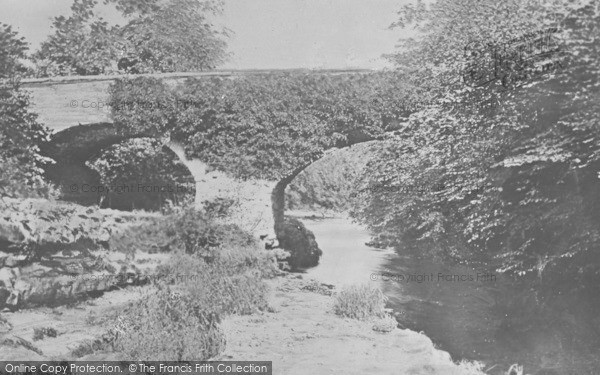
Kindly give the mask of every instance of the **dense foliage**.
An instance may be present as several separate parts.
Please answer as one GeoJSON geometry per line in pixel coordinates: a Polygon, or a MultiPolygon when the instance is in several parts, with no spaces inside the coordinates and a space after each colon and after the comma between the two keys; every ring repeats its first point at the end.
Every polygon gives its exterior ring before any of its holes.
{"type": "Polygon", "coordinates": [[[400,119],[409,112],[410,102],[409,89],[401,85],[394,74],[374,73],[343,76],[312,74],[279,74],[237,77],[233,79],[191,79],[172,90],[159,80],[148,78],[117,81],[110,89],[112,111],[115,124],[124,132],[151,134],[160,137],[169,136],[185,145],[188,156],[198,158],[217,168],[243,178],[255,177],[279,179],[323,156],[326,150],[384,137],[386,133],[398,126],[400,119]]]}
{"type": "Polygon", "coordinates": [[[39,145],[46,140],[49,131],[37,121],[37,116],[29,111],[29,97],[27,93],[20,89],[19,76],[23,73],[24,68],[19,61],[25,57],[26,43],[8,25],[0,24],[0,166],[0,196],[9,196],[16,197],[25,196],[48,195],[52,189],[44,183],[41,177],[42,171],[40,167],[46,160],[39,154],[39,145]]]}
{"type": "Polygon", "coordinates": [[[305,209],[316,210],[324,209],[340,212],[348,211],[352,208],[356,187],[360,182],[362,171],[376,150],[376,142],[370,142],[336,151],[326,155],[299,174],[287,188],[285,201],[287,209],[296,209],[301,210],[305,209]]]}
{"type": "Polygon", "coordinates": [[[23,37],[19,37],[18,33],[12,30],[11,25],[0,24],[0,79],[5,79],[10,77],[23,70],[24,68],[19,60],[25,58],[27,49],[27,44],[23,37]]]}
{"type": "MultiPolygon", "coordinates": [[[[599,135],[598,120],[598,45],[594,41],[598,36],[598,8],[591,5],[575,8],[572,13],[542,6],[537,2],[508,2],[496,6],[469,6],[469,0],[433,3],[430,10],[423,6],[407,9],[402,20],[426,22],[422,27],[427,31],[416,44],[395,56],[399,64],[409,67],[426,79],[425,84],[437,89],[437,96],[428,101],[422,110],[414,113],[402,131],[382,148],[381,156],[373,161],[363,188],[364,205],[358,211],[358,216],[366,220],[377,233],[391,242],[411,239],[428,244],[423,247],[465,258],[478,254],[488,261],[494,257],[499,268],[522,275],[531,272],[537,275],[568,258],[577,263],[596,253],[598,236],[597,228],[599,135]],[[559,48],[567,57],[563,61],[567,68],[533,75],[522,87],[503,88],[500,77],[487,85],[472,88],[461,79],[470,59],[462,54],[467,43],[506,40],[558,21],[563,26],[559,48]],[[499,107],[492,108],[469,102],[498,92],[499,107]],[[465,243],[474,254],[458,254],[465,243]],[[421,67],[418,61],[431,61],[431,66],[421,67]],[[503,16],[505,11],[515,16],[507,18],[503,16]]],[[[586,279],[597,273],[586,267],[592,274],[579,267],[577,274],[586,279]]]]}
{"type": "Polygon", "coordinates": [[[166,149],[158,140],[146,138],[137,138],[120,143],[104,149],[98,157],[86,163],[99,173],[101,185],[107,188],[103,195],[103,206],[125,210],[142,209],[158,210],[169,201],[176,204],[195,198],[195,185],[194,180],[187,169],[170,150],[166,149]]]}
{"type": "MultiPolygon", "coordinates": [[[[560,337],[574,337],[569,345],[579,345],[575,351],[583,354],[598,347],[579,343],[596,324],[589,314],[597,308],[600,282],[600,231],[598,211],[600,200],[600,129],[599,125],[600,9],[597,1],[552,2],[452,0],[407,6],[400,14],[399,26],[416,25],[420,33],[416,39],[403,43],[403,47],[393,58],[400,69],[409,70],[431,93],[396,136],[383,144],[379,154],[366,169],[355,215],[368,224],[383,245],[393,244],[422,253],[490,266],[524,283],[523,296],[514,296],[507,306],[506,323],[523,329],[535,319],[547,329],[562,330],[560,337]],[[547,45],[535,35],[554,26],[556,30],[547,45]],[[515,45],[514,39],[527,34],[535,36],[526,38],[515,45]],[[494,107],[481,102],[492,99],[494,107]]],[[[584,365],[578,371],[587,371],[584,365]]]]}
{"type": "MultiPolygon", "coordinates": [[[[135,252],[137,247],[155,246],[157,251],[171,251],[171,260],[156,269],[150,293],[120,314],[112,331],[115,335],[109,341],[111,349],[119,358],[139,360],[161,358],[168,360],[207,360],[225,349],[225,338],[219,324],[223,317],[232,314],[250,314],[267,309],[268,288],[262,278],[273,276],[277,268],[274,255],[261,250],[253,236],[232,225],[219,224],[212,214],[190,208],[176,207],[155,219],[135,226],[111,239],[111,250],[135,252]]],[[[97,349],[106,349],[106,343],[97,349]]]]}
{"type": "MultiPolygon", "coordinates": [[[[231,251],[242,257],[244,249],[256,250],[258,246],[255,238],[241,229],[236,224],[225,224],[219,223],[213,213],[198,210],[193,207],[189,208],[179,208],[175,206],[176,212],[167,212],[155,219],[133,225],[123,232],[113,235],[110,240],[110,247],[115,250],[132,255],[139,251],[164,252],[183,253],[192,255],[209,263],[227,256],[231,251]]],[[[254,262],[248,258],[243,261],[250,263],[254,262]]]]}
{"type": "Polygon", "coordinates": [[[70,17],[58,16],[53,21],[54,34],[50,35],[33,57],[38,67],[38,74],[43,76],[62,75],[92,75],[113,73],[118,71],[132,73],[188,71],[198,71],[210,69],[223,62],[226,57],[225,51],[227,31],[214,28],[209,19],[211,15],[221,12],[221,5],[218,1],[174,0],[165,1],[129,2],[117,0],[105,0],[104,4],[113,3],[122,14],[126,23],[122,25],[112,25],[97,15],[98,0],[73,0],[70,17]]]}
{"type": "Polygon", "coordinates": [[[409,112],[411,90],[401,85],[396,75],[383,73],[349,75],[311,74],[274,74],[225,78],[189,79],[175,88],[169,87],[159,80],[139,77],[134,80],[118,80],[110,88],[110,102],[114,122],[120,132],[127,134],[141,134],[170,139],[184,145],[187,156],[197,158],[215,168],[228,172],[238,178],[261,178],[279,181],[271,194],[275,234],[282,247],[292,253],[289,261],[295,265],[315,265],[321,253],[311,232],[286,221],[284,216],[285,188],[299,172],[324,155],[327,150],[386,137],[389,132],[398,126],[402,116],[409,112]],[[298,254],[307,255],[307,259],[296,262],[298,254]]]}

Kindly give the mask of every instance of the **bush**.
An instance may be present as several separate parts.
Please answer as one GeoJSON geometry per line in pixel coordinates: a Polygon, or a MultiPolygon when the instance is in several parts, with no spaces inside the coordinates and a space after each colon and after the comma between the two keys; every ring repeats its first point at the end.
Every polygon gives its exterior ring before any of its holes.
{"type": "Polygon", "coordinates": [[[126,312],[116,339],[112,348],[129,360],[168,360],[172,361],[195,360],[205,360],[215,356],[225,348],[225,337],[218,325],[220,319],[218,315],[204,310],[200,304],[191,296],[169,287],[160,287],[158,291],[132,306],[126,312]]]}
{"type": "Polygon", "coordinates": [[[0,125],[0,178],[0,198],[7,196],[12,197],[31,197],[56,195],[52,188],[43,181],[41,167],[47,160],[40,155],[39,147],[47,138],[51,132],[37,121],[37,116],[29,111],[29,95],[20,89],[19,78],[27,69],[21,62],[26,58],[27,44],[25,40],[8,25],[0,23],[0,125]]]}
{"type": "Polygon", "coordinates": [[[222,259],[217,262],[209,264],[199,257],[186,254],[179,254],[167,265],[160,267],[158,271],[164,283],[170,285],[176,285],[192,297],[196,303],[206,311],[220,315],[237,314],[250,314],[258,310],[263,310],[267,308],[267,300],[268,288],[261,278],[266,271],[276,266],[263,257],[261,262],[257,256],[253,261],[249,258],[229,259],[222,259]]]}
{"type": "Polygon", "coordinates": [[[205,360],[215,356],[224,349],[225,341],[224,335],[218,325],[222,316],[233,314],[248,314],[268,308],[267,302],[268,288],[261,278],[262,271],[255,263],[239,261],[242,259],[224,258],[209,264],[199,256],[181,252],[175,255],[170,263],[160,267],[157,271],[161,277],[156,279],[156,292],[128,309],[120,316],[113,332],[116,336],[112,344],[113,351],[123,353],[128,360],[205,360]]]}
{"type": "Polygon", "coordinates": [[[177,209],[164,216],[149,219],[147,222],[133,226],[121,233],[111,237],[110,245],[111,249],[131,254],[140,251],[146,252],[171,251],[180,251],[190,254],[195,254],[210,262],[217,258],[220,254],[224,255],[232,249],[249,248],[257,248],[257,241],[250,234],[233,224],[223,224],[215,223],[205,212],[192,208],[177,209]]]}
{"type": "Polygon", "coordinates": [[[215,251],[218,248],[230,248],[253,247],[258,244],[252,235],[244,231],[235,224],[221,224],[215,223],[207,213],[192,208],[183,210],[171,216],[167,223],[167,230],[174,235],[183,246],[184,251],[189,254],[198,254],[210,261],[216,256],[215,251]]]}
{"type": "Polygon", "coordinates": [[[226,198],[218,197],[213,200],[207,200],[202,202],[204,210],[210,217],[219,218],[224,218],[229,216],[232,207],[236,204],[236,200],[230,198],[226,198]]]}
{"type": "Polygon", "coordinates": [[[37,327],[39,328],[34,328],[34,332],[33,339],[35,341],[41,340],[45,337],[53,337],[51,338],[57,337],[58,333],[57,332],[54,328],[50,327],[45,327],[41,328],[37,327]]]}
{"type": "Polygon", "coordinates": [[[334,311],[337,315],[362,320],[368,319],[374,317],[385,317],[385,304],[387,297],[378,289],[371,288],[367,285],[354,285],[343,289],[340,293],[336,295],[334,311]]]}
{"type": "Polygon", "coordinates": [[[387,314],[385,314],[383,318],[376,320],[372,328],[373,330],[378,332],[387,333],[392,331],[397,328],[398,324],[398,323],[395,318],[387,314]]]}
{"type": "Polygon", "coordinates": [[[150,138],[138,138],[128,140],[111,146],[102,151],[100,155],[92,160],[87,161],[86,165],[99,173],[101,184],[105,186],[123,187],[123,189],[116,188],[105,193],[102,198],[102,207],[129,210],[137,209],[160,210],[169,200],[178,204],[196,196],[194,180],[189,171],[173,152],[165,146],[158,140],[150,138]]]}

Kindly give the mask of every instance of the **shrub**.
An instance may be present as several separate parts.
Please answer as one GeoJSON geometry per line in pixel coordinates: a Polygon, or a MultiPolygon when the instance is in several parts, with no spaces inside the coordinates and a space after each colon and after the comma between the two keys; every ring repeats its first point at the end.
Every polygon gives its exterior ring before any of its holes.
{"type": "Polygon", "coordinates": [[[395,318],[387,314],[385,314],[383,318],[376,320],[372,328],[373,330],[378,332],[387,333],[393,331],[398,325],[398,323],[395,318]]]}
{"type": "Polygon", "coordinates": [[[27,44],[25,40],[8,25],[0,23],[0,125],[0,176],[0,197],[24,197],[41,196],[46,197],[57,193],[43,181],[41,166],[48,160],[41,156],[39,146],[48,138],[49,130],[37,121],[37,115],[29,111],[29,94],[20,88],[19,77],[27,70],[21,62],[26,58],[27,44]]]}
{"type": "Polygon", "coordinates": [[[191,207],[174,211],[167,215],[150,219],[144,223],[132,226],[122,232],[111,237],[110,245],[111,249],[131,254],[137,251],[180,251],[190,254],[195,254],[210,262],[232,249],[251,248],[257,248],[257,242],[250,233],[245,232],[236,225],[216,223],[204,212],[191,207]]]}
{"type": "Polygon", "coordinates": [[[116,189],[106,192],[102,198],[104,207],[126,210],[140,209],[157,210],[163,207],[169,200],[176,203],[180,203],[195,196],[195,187],[194,180],[189,171],[173,152],[165,146],[158,140],[150,138],[139,138],[127,140],[111,146],[102,151],[99,156],[86,162],[86,165],[98,172],[102,185],[107,186],[123,187],[123,189],[116,189]]]}
{"type": "Polygon", "coordinates": [[[217,224],[204,212],[192,208],[183,210],[179,213],[171,216],[166,224],[168,231],[174,235],[183,246],[184,251],[189,254],[198,254],[210,261],[217,255],[213,252],[216,248],[231,247],[240,248],[238,247],[256,246],[256,241],[252,235],[244,231],[235,224],[217,224]]]}
{"type": "Polygon", "coordinates": [[[205,311],[221,315],[234,314],[250,314],[258,310],[263,310],[267,308],[267,298],[268,288],[261,278],[264,271],[275,267],[272,262],[249,262],[245,259],[225,259],[209,264],[199,257],[186,254],[181,254],[174,257],[170,264],[159,268],[160,275],[167,276],[161,279],[168,285],[178,285],[184,291],[190,295],[197,305],[202,306],[205,311]]]}
{"type": "Polygon", "coordinates": [[[236,200],[230,198],[226,198],[218,197],[213,200],[207,200],[202,202],[205,211],[210,217],[219,218],[223,218],[229,216],[232,206],[236,205],[236,200]]]}
{"type": "Polygon", "coordinates": [[[180,252],[174,256],[170,263],[161,267],[157,271],[162,276],[156,284],[156,292],[146,297],[140,302],[126,310],[124,314],[120,316],[113,332],[116,336],[112,344],[113,351],[123,353],[128,360],[205,360],[215,356],[224,349],[225,339],[218,325],[222,316],[230,314],[247,314],[267,308],[267,286],[261,279],[261,270],[254,264],[230,258],[220,259],[209,264],[199,256],[180,252]]]}
{"type": "Polygon", "coordinates": [[[41,340],[45,337],[53,337],[51,338],[57,337],[58,333],[57,332],[54,328],[50,327],[45,327],[41,328],[34,328],[34,332],[33,339],[35,341],[41,340]]]}
{"type": "Polygon", "coordinates": [[[202,310],[202,306],[191,296],[169,287],[160,287],[157,292],[141,300],[127,310],[113,347],[115,351],[122,353],[124,357],[130,360],[169,360],[173,361],[194,360],[205,360],[214,356],[221,352],[225,346],[225,337],[218,325],[220,321],[219,315],[202,310]]]}
{"type": "Polygon", "coordinates": [[[387,297],[378,289],[371,288],[367,285],[354,285],[344,288],[336,297],[334,307],[334,311],[337,315],[362,320],[374,317],[385,317],[385,304],[387,297]]]}

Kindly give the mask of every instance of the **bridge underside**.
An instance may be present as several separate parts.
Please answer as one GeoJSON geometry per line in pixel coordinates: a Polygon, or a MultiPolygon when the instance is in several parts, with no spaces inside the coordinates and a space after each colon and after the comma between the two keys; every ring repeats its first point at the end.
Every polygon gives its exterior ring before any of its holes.
{"type": "MultiPolygon", "coordinates": [[[[118,133],[116,127],[111,123],[106,122],[86,125],[80,125],[68,128],[52,135],[50,141],[41,148],[41,154],[52,159],[56,162],[45,167],[45,177],[61,188],[61,199],[84,205],[100,205],[104,208],[111,208],[129,210],[135,208],[147,208],[155,207],[157,202],[148,202],[147,207],[134,207],[131,201],[134,196],[130,194],[107,195],[98,172],[87,166],[86,162],[94,159],[109,147],[127,140],[137,138],[145,138],[144,134],[131,135],[118,133]]],[[[177,172],[185,174],[184,178],[191,182],[195,180],[186,166],[177,166],[177,172]]],[[[179,157],[165,145],[162,150],[175,159],[179,157]]],[[[137,191],[136,201],[144,201],[143,197],[144,191],[137,191]]],[[[189,187],[191,196],[195,197],[195,188],[192,183],[189,187]]],[[[148,195],[149,200],[152,195],[148,195]]]]}

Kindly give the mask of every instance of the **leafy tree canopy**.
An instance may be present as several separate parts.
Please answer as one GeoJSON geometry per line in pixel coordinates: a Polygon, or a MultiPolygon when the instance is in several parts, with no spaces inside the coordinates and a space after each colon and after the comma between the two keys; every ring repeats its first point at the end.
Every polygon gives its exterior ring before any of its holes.
{"type": "Polygon", "coordinates": [[[582,278],[592,277],[598,266],[598,215],[593,213],[599,207],[598,184],[600,137],[598,123],[600,48],[597,42],[600,31],[598,2],[577,1],[569,2],[451,0],[407,6],[399,14],[398,27],[416,26],[420,33],[416,39],[402,41],[402,48],[392,57],[400,70],[412,72],[406,77],[430,93],[395,138],[387,142],[380,156],[369,166],[356,214],[367,222],[384,242],[413,244],[420,249],[469,260],[479,259],[517,275],[539,276],[544,272],[546,284],[551,282],[552,269],[568,267],[582,278]],[[515,52],[514,39],[555,27],[551,58],[539,58],[543,51],[538,38],[523,39],[529,51],[520,55],[515,52]],[[474,85],[464,76],[474,70],[489,83],[474,85]],[[561,64],[545,70],[536,68],[552,58],[559,59],[561,64]],[[484,106],[480,101],[492,98],[496,106],[484,106]],[[508,46],[494,55],[494,46],[508,46]]]}
{"type": "Polygon", "coordinates": [[[19,60],[25,57],[27,45],[22,37],[12,30],[10,26],[2,24],[0,28],[0,166],[0,196],[27,196],[48,193],[48,187],[42,182],[40,165],[46,160],[39,155],[39,144],[48,138],[48,130],[37,122],[37,116],[28,111],[29,97],[27,93],[20,90],[19,81],[19,75],[24,69],[19,60]]]}
{"type": "Polygon", "coordinates": [[[111,26],[95,13],[99,0],[74,0],[69,17],[61,16],[55,18],[53,23],[54,33],[41,46],[34,56],[42,75],[67,75],[71,74],[90,75],[111,73],[119,70],[132,73],[154,72],[197,71],[211,69],[224,61],[227,56],[225,50],[228,31],[217,29],[211,22],[208,16],[221,12],[221,3],[213,0],[199,1],[192,0],[138,1],[105,0],[103,4],[114,4],[126,19],[126,24],[111,26]]]}
{"type": "Polygon", "coordinates": [[[23,37],[19,37],[17,32],[12,30],[11,25],[0,24],[0,79],[5,79],[11,77],[18,72],[24,70],[18,59],[24,59],[26,56],[26,52],[28,49],[27,44],[23,37]]]}

